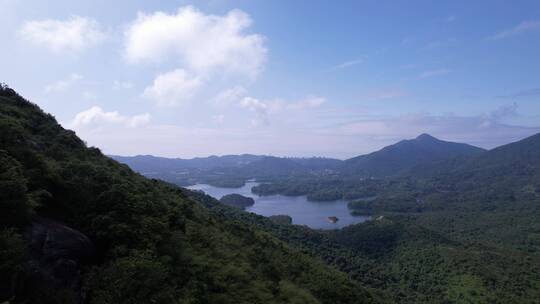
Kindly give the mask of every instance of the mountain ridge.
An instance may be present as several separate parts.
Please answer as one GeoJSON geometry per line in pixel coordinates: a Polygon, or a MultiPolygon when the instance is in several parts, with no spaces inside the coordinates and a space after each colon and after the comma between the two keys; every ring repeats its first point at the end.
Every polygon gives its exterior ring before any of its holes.
{"type": "Polygon", "coordinates": [[[232,179],[243,180],[253,178],[274,178],[297,174],[304,175],[316,172],[320,174],[330,174],[360,175],[364,177],[380,177],[396,175],[421,163],[429,163],[446,159],[477,154],[486,150],[471,145],[440,140],[426,133],[422,133],[414,139],[403,140],[373,152],[344,160],[322,157],[281,157],[247,154],[201,157],[189,159],[156,157],[151,155],[139,155],[130,157],[111,155],[112,158],[128,165],[135,170],[144,174],[155,174],[150,177],[163,176],[174,182],[175,177],[171,176],[180,171],[198,170],[198,172],[189,174],[201,175],[201,170],[208,172],[203,174],[212,175],[211,171],[219,171],[232,179]]]}
{"type": "Polygon", "coordinates": [[[359,174],[368,177],[373,176],[378,177],[391,176],[396,175],[421,163],[428,163],[463,156],[468,156],[481,153],[485,151],[484,149],[467,144],[440,140],[426,133],[422,133],[414,139],[402,140],[392,145],[387,146],[377,151],[345,160],[343,173],[348,174],[359,174]]]}

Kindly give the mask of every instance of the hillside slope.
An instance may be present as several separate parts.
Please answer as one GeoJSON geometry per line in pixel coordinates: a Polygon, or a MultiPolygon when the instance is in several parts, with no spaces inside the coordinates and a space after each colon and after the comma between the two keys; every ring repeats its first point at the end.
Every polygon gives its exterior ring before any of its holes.
{"type": "Polygon", "coordinates": [[[166,183],[147,179],[105,156],[97,148],[89,148],[71,131],[63,129],[52,116],[44,113],[35,105],[25,100],[11,89],[1,86],[0,91],[0,258],[0,302],[10,299],[18,303],[305,303],[369,303],[377,301],[371,293],[349,279],[344,274],[326,266],[321,262],[297,251],[270,235],[249,225],[215,215],[198,202],[185,196],[183,191],[166,183]],[[45,243],[38,242],[45,232],[45,243]]]}
{"type": "Polygon", "coordinates": [[[540,133],[519,141],[501,146],[477,155],[415,166],[403,174],[404,177],[419,180],[433,191],[452,193],[455,198],[464,197],[487,201],[505,200],[512,201],[524,201],[540,198],[540,133]]]}
{"type": "Polygon", "coordinates": [[[382,177],[396,175],[401,172],[423,163],[429,163],[457,157],[474,155],[485,151],[480,148],[465,144],[443,141],[426,134],[423,134],[412,140],[404,140],[375,152],[346,160],[343,168],[343,172],[349,175],[359,175],[367,177],[382,177]]]}
{"type": "Polygon", "coordinates": [[[538,215],[527,213],[512,214],[508,212],[495,214],[488,212],[461,212],[457,213],[437,212],[410,214],[388,214],[370,221],[333,231],[316,231],[303,226],[278,224],[269,219],[220,204],[214,199],[199,192],[188,192],[189,195],[204,203],[215,213],[247,223],[273,234],[286,242],[323,259],[329,264],[333,265],[364,285],[387,292],[394,303],[536,303],[540,292],[540,256],[534,250],[534,239],[539,232],[538,215]],[[514,247],[512,239],[519,245],[514,247]]]}

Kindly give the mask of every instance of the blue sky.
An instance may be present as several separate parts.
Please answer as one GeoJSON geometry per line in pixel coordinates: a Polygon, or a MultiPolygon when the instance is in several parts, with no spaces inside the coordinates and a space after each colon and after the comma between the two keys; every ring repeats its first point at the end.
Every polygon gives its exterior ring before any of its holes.
{"type": "Polygon", "coordinates": [[[343,158],[370,152],[401,139],[414,137],[425,132],[443,139],[464,142],[490,148],[540,132],[540,3],[533,1],[354,1],[113,1],[68,1],[34,1],[0,0],[0,32],[3,42],[0,52],[0,79],[56,117],[67,128],[74,129],[83,139],[107,153],[124,155],[147,154],[182,157],[246,153],[298,156],[327,156],[343,158]]]}

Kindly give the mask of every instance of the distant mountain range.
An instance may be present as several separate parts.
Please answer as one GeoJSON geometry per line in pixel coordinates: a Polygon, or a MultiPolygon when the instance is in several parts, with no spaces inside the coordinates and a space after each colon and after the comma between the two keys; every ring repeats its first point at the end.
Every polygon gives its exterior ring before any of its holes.
{"type": "Polygon", "coordinates": [[[196,182],[203,182],[217,185],[234,187],[242,185],[245,180],[252,178],[259,178],[259,179],[284,177],[297,174],[309,174],[313,172],[335,171],[339,169],[343,162],[337,159],[317,157],[305,158],[290,158],[247,154],[237,155],[213,156],[202,158],[185,159],[156,157],[148,155],[128,157],[111,155],[110,157],[119,162],[126,164],[134,170],[149,177],[162,179],[180,185],[186,185],[196,182]]]}
{"type": "Polygon", "coordinates": [[[241,167],[261,159],[265,156],[247,154],[243,154],[241,155],[232,155],[200,157],[189,159],[156,157],[151,155],[139,155],[131,157],[127,156],[121,156],[111,155],[110,157],[120,162],[127,164],[133,169],[141,173],[161,171],[170,171],[186,169],[213,169],[218,168],[241,167]]]}
{"type": "Polygon", "coordinates": [[[113,159],[126,164],[136,171],[151,176],[158,175],[167,175],[173,172],[177,173],[181,171],[193,173],[193,170],[210,172],[221,171],[231,177],[242,178],[287,176],[297,174],[322,173],[351,175],[367,177],[382,177],[396,175],[416,166],[459,157],[477,155],[486,150],[466,144],[443,141],[427,134],[423,134],[412,140],[404,140],[375,152],[342,161],[337,159],[319,157],[303,158],[289,158],[247,154],[237,155],[213,156],[193,159],[165,158],[146,155],[129,157],[111,155],[113,159]]]}

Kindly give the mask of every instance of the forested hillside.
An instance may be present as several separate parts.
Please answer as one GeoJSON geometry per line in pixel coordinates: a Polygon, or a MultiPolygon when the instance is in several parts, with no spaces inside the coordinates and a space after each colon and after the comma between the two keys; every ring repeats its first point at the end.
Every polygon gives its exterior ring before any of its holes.
{"type": "Polygon", "coordinates": [[[481,195],[502,198],[516,199],[518,197],[531,199],[540,197],[540,133],[516,142],[504,145],[476,156],[421,165],[413,168],[403,175],[414,179],[429,181],[434,188],[457,192],[467,195],[481,195]]]}
{"type": "Polygon", "coordinates": [[[188,197],[178,188],[160,181],[147,179],[105,156],[96,148],[89,148],[71,131],[63,129],[52,116],[44,113],[35,105],[25,100],[10,88],[2,86],[0,90],[0,249],[0,302],[27,303],[365,303],[378,302],[374,295],[342,273],[325,265],[319,260],[302,253],[267,233],[250,225],[217,215],[195,200],[188,197]]]}
{"type": "Polygon", "coordinates": [[[443,141],[426,134],[421,134],[417,138],[410,140],[404,140],[375,152],[346,160],[344,164],[344,173],[358,175],[365,177],[377,177],[394,176],[405,170],[409,169],[417,165],[455,158],[461,156],[468,156],[478,154],[484,151],[483,149],[465,144],[443,141]]]}
{"type": "Polygon", "coordinates": [[[280,181],[271,185],[278,186],[291,182],[286,189],[294,194],[322,193],[321,189],[334,189],[337,194],[370,198],[351,202],[352,207],[372,213],[374,220],[335,231],[319,231],[266,218],[224,205],[203,193],[189,191],[161,181],[148,179],[102,154],[97,148],[89,148],[71,131],[63,129],[54,119],[10,89],[2,86],[0,92],[0,249],[0,301],[15,303],[378,303],[537,303],[540,296],[540,256],[539,135],[488,152],[416,168],[418,175],[406,174],[390,179],[343,178],[338,176],[316,176],[280,181]]]}
{"type": "Polygon", "coordinates": [[[536,303],[540,293],[540,258],[538,249],[540,232],[538,207],[528,212],[451,212],[403,213],[397,214],[387,213],[375,215],[375,220],[333,231],[317,231],[301,226],[278,224],[269,219],[219,204],[215,199],[197,192],[186,192],[206,204],[214,213],[248,223],[268,232],[314,256],[320,257],[328,263],[347,273],[363,285],[385,292],[396,303],[536,303]]]}
{"type": "Polygon", "coordinates": [[[476,155],[416,166],[390,181],[384,183],[384,187],[379,189],[376,200],[368,202],[357,201],[352,204],[358,208],[373,208],[381,210],[391,211],[463,210],[477,211],[516,210],[528,210],[533,213],[538,209],[540,198],[540,133],[517,142],[508,144],[476,155]]]}

